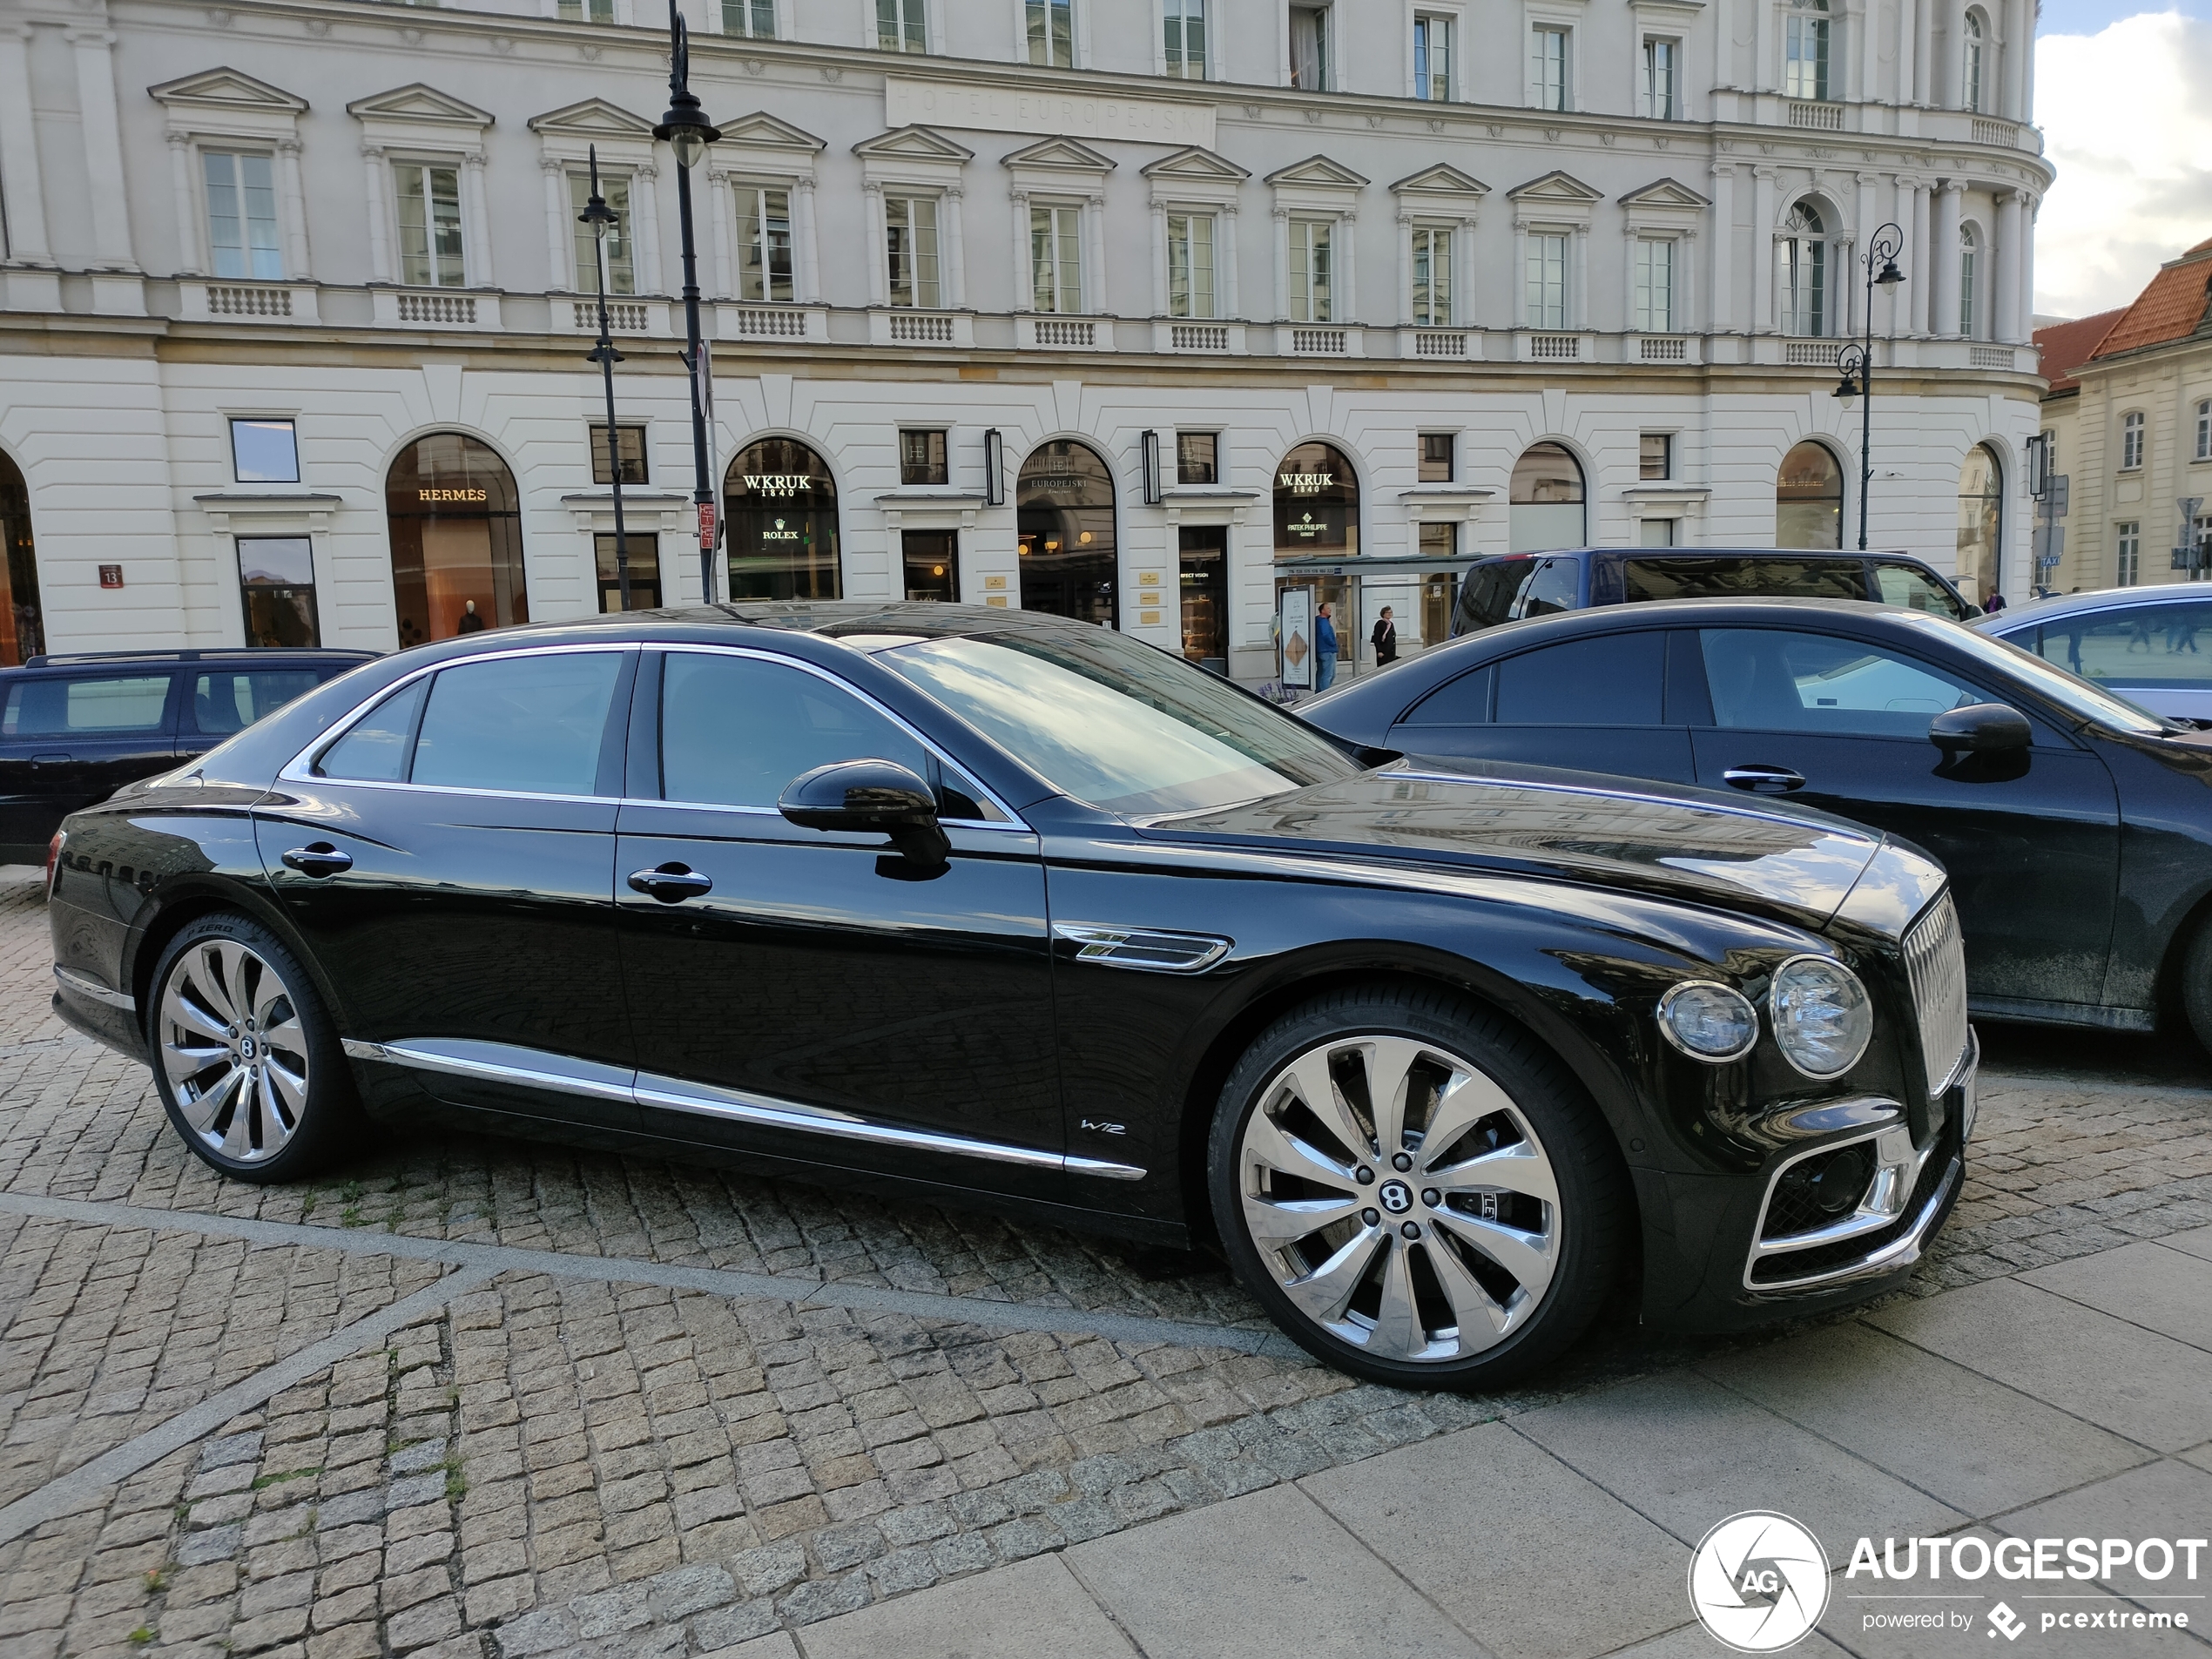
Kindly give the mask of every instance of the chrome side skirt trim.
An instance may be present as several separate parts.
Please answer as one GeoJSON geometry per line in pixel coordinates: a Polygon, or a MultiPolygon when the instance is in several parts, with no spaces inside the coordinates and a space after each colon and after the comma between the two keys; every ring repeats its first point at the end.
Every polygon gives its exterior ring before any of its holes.
{"type": "Polygon", "coordinates": [[[108,1007],[135,1014],[137,1010],[136,1000],[130,995],[108,989],[82,973],[66,968],[57,963],[53,966],[53,974],[57,981],[71,991],[108,1007]]]}
{"type": "Polygon", "coordinates": [[[347,1038],[341,1044],[348,1056],[484,1081],[625,1103],[648,1108],[913,1150],[934,1152],[1106,1179],[1132,1181],[1145,1178],[1146,1169],[941,1132],[910,1129],[772,1097],[606,1065],[514,1045],[455,1039],[406,1039],[379,1042],[347,1038]]]}

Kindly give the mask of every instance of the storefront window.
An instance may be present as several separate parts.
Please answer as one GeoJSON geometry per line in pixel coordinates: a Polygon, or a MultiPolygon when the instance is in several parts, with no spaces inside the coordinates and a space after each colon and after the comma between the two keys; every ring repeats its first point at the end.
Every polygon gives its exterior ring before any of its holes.
{"type": "Polygon", "coordinates": [[[2001,590],[2001,560],[2002,473],[1994,454],[1986,446],[1978,446],[1969,453],[1963,466],[1959,490],[1956,582],[1961,594],[1971,603],[1986,606],[1992,593],[2001,590]]]}
{"type": "Polygon", "coordinates": [[[1517,460],[1509,482],[1509,552],[1527,552],[1579,547],[1588,543],[1584,480],[1578,462],[1565,447],[1554,442],[1533,445],[1517,460]]]}
{"type": "Polygon", "coordinates": [[[241,536],[237,538],[246,645],[253,647],[310,647],[320,644],[311,543],[307,537],[241,536]]]}
{"type": "Polygon", "coordinates": [[[1844,489],[1842,470],[1832,452],[1821,443],[1807,441],[1798,443],[1787,454],[1778,475],[1777,496],[1777,547],[1796,550],[1840,550],[1844,489]]]}
{"type": "Polygon", "coordinates": [[[745,448],[732,462],[724,485],[728,539],[730,593],[733,599],[807,600],[841,597],[837,489],[826,463],[810,447],[789,438],[765,438],[745,448]]]}
{"type": "Polygon", "coordinates": [[[1344,454],[1327,443],[1308,442],[1291,449],[1277,469],[1273,495],[1275,550],[1278,558],[1322,556],[1356,556],[1359,551],[1359,488],[1356,474],[1344,454]]]}
{"type": "Polygon", "coordinates": [[[403,448],[388,475],[387,500],[400,645],[404,647],[529,621],[516,485],[509,470],[488,444],[462,434],[439,432],[403,448]]]}
{"type": "MultiPolygon", "coordinates": [[[[657,533],[628,532],[622,540],[626,546],[630,589],[630,610],[658,609],[663,604],[657,533]]],[[[621,559],[617,537],[609,532],[595,535],[595,556],[602,614],[621,611],[621,559]]]]}
{"type": "Polygon", "coordinates": [[[21,472],[8,456],[0,453],[0,582],[5,584],[0,594],[0,666],[17,666],[45,651],[27,486],[21,472]]]}
{"type": "Polygon", "coordinates": [[[1227,672],[1228,643],[1227,528],[1182,526],[1178,532],[1180,618],[1184,656],[1187,660],[1224,674],[1227,672]]]}
{"type": "Polygon", "coordinates": [[[1042,446],[1027,459],[1018,475],[1016,498],[1022,608],[1110,626],[1118,625],[1116,537],[1112,475],[1103,459],[1086,444],[1057,439],[1042,446]]]}

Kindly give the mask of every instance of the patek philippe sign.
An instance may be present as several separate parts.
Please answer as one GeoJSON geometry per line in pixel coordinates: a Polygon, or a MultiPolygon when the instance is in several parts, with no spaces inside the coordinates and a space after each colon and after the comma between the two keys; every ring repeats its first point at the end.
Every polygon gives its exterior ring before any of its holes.
{"type": "Polygon", "coordinates": [[[1099,140],[1115,139],[1212,148],[1216,135],[1216,111],[1209,105],[1143,98],[1106,98],[1073,93],[1017,91],[992,87],[891,78],[886,83],[887,124],[894,129],[913,124],[1099,140]]]}

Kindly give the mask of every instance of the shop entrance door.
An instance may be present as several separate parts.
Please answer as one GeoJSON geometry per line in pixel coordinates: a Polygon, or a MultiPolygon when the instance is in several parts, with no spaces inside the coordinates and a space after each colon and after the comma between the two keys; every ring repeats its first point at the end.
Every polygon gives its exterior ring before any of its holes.
{"type": "Polygon", "coordinates": [[[1228,673],[1227,531],[1225,527],[1181,527],[1178,533],[1181,626],[1184,654],[1187,660],[1224,677],[1228,673]]]}

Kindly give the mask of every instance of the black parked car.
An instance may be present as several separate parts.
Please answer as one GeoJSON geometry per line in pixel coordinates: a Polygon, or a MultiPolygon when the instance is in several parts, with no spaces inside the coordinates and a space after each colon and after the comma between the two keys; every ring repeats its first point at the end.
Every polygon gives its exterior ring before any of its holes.
{"type": "Polygon", "coordinates": [[[1940,870],[1922,855],[1820,817],[1545,773],[1480,778],[1384,765],[1181,659],[1083,623],[947,604],[845,604],[664,612],[488,634],[410,651],[308,696],[209,755],[196,780],[157,779],[68,820],[51,894],[58,1008],[75,1025],[151,1063],[176,1132],[215,1169],[250,1181],[291,1179],[336,1150],[358,1106],[382,1120],[414,1112],[1024,1212],[1174,1244],[1217,1228],[1239,1276],[1298,1340],[1339,1366],[1405,1385],[1485,1383],[1558,1352],[1635,1258],[1649,1317],[1716,1327],[1843,1304],[1892,1285],[1917,1258],[1958,1192],[1975,1078],[1957,935],[1940,870]]]}
{"type": "Polygon", "coordinates": [[[1973,1011],[1989,1017],[2148,1031],[2166,1011],[2184,1011],[2200,1039],[2212,1041],[2212,736],[2150,714],[2034,656],[1937,617],[1844,603],[1753,601],[1611,609],[1518,624],[1447,646],[1299,708],[1316,725],[1359,744],[1425,755],[1552,765],[1800,801],[1893,833],[1934,853],[1948,868],[1964,931],[1973,1011]]]}
{"type": "Polygon", "coordinates": [[[18,669],[0,669],[0,862],[43,862],[51,837],[68,813],[105,799],[122,785],[167,770],[196,757],[299,695],[374,658],[366,651],[240,649],[39,656],[18,669]]]}
{"type": "Polygon", "coordinates": [[[1695,550],[1611,548],[1509,555],[1478,561],[1462,580],[1450,631],[1456,637],[1516,620],[1532,619],[1565,610],[1661,600],[1781,597],[1862,601],[1910,609],[1963,620],[1981,615],[1945,577],[1915,557],[1898,553],[1870,555],[1782,550],[1695,550]]]}

